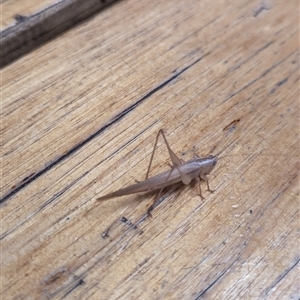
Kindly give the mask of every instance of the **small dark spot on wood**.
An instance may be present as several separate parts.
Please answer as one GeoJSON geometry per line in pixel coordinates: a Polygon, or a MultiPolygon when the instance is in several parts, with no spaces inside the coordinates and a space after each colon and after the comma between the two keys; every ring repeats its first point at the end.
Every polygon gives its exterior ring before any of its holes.
{"type": "Polygon", "coordinates": [[[80,279],[78,283],[78,285],[82,285],[85,284],[85,283],[83,279],[80,279]]]}
{"type": "Polygon", "coordinates": [[[122,216],[122,218],[120,220],[121,222],[126,223],[128,222],[128,219],[126,217],[122,216]]]}
{"type": "Polygon", "coordinates": [[[147,259],[143,259],[145,260],[143,261],[139,264],[138,265],[139,268],[143,267],[146,263],[147,264],[150,259],[149,258],[145,258],[147,259]]]}
{"type": "Polygon", "coordinates": [[[108,232],[109,232],[109,228],[105,230],[102,234],[102,238],[106,238],[109,237],[108,232]]]}
{"type": "Polygon", "coordinates": [[[122,216],[122,219],[121,217],[120,221],[130,226],[135,229],[137,229],[137,226],[131,222],[131,221],[126,218],[127,217],[122,216]]]}
{"type": "Polygon", "coordinates": [[[253,212],[251,208],[249,212],[250,212],[251,215],[253,212]]]}
{"type": "Polygon", "coordinates": [[[223,131],[231,132],[232,131],[236,128],[236,126],[240,121],[240,119],[237,119],[233,121],[228,125],[224,127],[223,131]]]}
{"type": "Polygon", "coordinates": [[[278,87],[279,87],[284,84],[288,81],[288,78],[286,78],[282,80],[277,83],[275,87],[271,89],[270,93],[273,93],[271,94],[275,93],[275,92],[277,88],[278,87]]]}
{"type": "Polygon", "coordinates": [[[19,23],[24,22],[27,18],[28,17],[18,14],[17,13],[14,17],[17,23],[19,23]]]}
{"type": "Polygon", "coordinates": [[[211,149],[209,153],[214,153],[214,152],[217,147],[215,144],[211,149]]]}
{"type": "Polygon", "coordinates": [[[67,274],[67,269],[65,268],[60,268],[56,270],[48,276],[46,278],[44,281],[45,284],[48,285],[52,284],[58,281],[64,279],[67,274]]]}
{"type": "Polygon", "coordinates": [[[278,87],[282,85],[288,81],[288,78],[286,78],[277,83],[277,85],[278,87]]]}
{"type": "Polygon", "coordinates": [[[122,222],[131,226],[132,224],[132,222],[125,217],[123,217],[119,220],[122,222]]]}
{"type": "Polygon", "coordinates": [[[34,173],[30,174],[30,175],[26,177],[21,181],[22,183],[27,181],[29,179],[35,175],[35,173],[34,173]]]}
{"type": "Polygon", "coordinates": [[[14,190],[16,187],[16,185],[13,185],[11,188],[11,190],[14,190]]]}
{"type": "Polygon", "coordinates": [[[270,8],[270,7],[264,4],[262,5],[255,11],[254,10],[253,16],[256,17],[263,11],[265,10],[269,10],[270,8]]]}
{"type": "Polygon", "coordinates": [[[106,0],[100,0],[101,3],[105,4],[106,2],[106,0]]]}

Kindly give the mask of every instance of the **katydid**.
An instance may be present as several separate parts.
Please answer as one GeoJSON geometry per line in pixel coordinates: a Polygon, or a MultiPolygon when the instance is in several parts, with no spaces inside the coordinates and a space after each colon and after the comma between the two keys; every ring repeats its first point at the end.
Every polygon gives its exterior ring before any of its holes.
{"type": "Polygon", "coordinates": [[[196,180],[198,182],[199,190],[199,194],[202,199],[204,199],[201,191],[200,180],[206,181],[208,191],[213,192],[209,186],[207,174],[210,174],[213,169],[216,165],[218,158],[211,155],[203,158],[197,157],[186,162],[178,158],[178,156],[172,151],[166,138],[162,128],[157,134],[155,142],[145,180],[121,189],[98,198],[96,200],[104,200],[125,195],[154,190],[159,190],[158,194],[151,205],[148,210],[148,215],[150,215],[164,188],[171,185],[181,182],[186,185],[190,184],[192,180],[196,180]],[[155,176],[148,178],[149,173],[156,148],[158,140],[160,134],[161,134],[166,144],[172,163],[170,165],[171,169],[155,176]]]}

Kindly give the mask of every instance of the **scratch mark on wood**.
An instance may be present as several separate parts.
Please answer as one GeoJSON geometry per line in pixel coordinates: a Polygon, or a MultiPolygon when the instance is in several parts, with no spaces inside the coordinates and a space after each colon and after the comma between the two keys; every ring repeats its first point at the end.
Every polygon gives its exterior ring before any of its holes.
{"type": "Polygon", "coordinates": [[[75,290],[77,288],[85,284],[85,281],[81,278],[78,280],[77,281],[74,286],[70,288],[70,290],[66,292],[67,293],[63,296],[65,297],[75,290]]]}
{"type": "Polygon", "coordinates": [[[219,276],[211,283],[202,291],[195,297],[195,300],[197,300],[201,299],[208,290],[212,288],[212,286],[214,286],[228,271],[228,269],[229,271],[234,264],[235,262],[234,260],[231,265],[227,268],[223,270],[219,276]]]}
{"type": "Polygon", "coordinates": [[[253,16],[256,17],[262,12],[265,10],[269,10],[272,8],[264,3],[255,11],[254,10],[253,16]]]}
{"type": "Polygon", "coordinates": [[[279,87],[288,81],[288,78],[286,78],[277,83],[278,88],[279,87]]]}
{"type": "MultiPolygon", "coordinates": [[[[137,225],[133,223],[125,217],[124,216],[119,220],[122,222],[130,226],[131,228],[136,230],[137,229],[138,229],[137,225]]],[[[144,233],[142,232],[144,231],[140,230],[140,234],[144,233]]]]}
{"type": "Polygon", "coordinates": [[[268,295],[270,291],[272,291],[277,284],[293,270],[299,264],[300,260],[299,256],[294,259],[294,263],[280,274],[280,275],[276,277],[272,284],[270,286],[266,287],[266,291],[265,293],[266,297],[268,295]]]}
{"type": "Polygon", "coordinates": [[[34,171],[33,173],[26,177],[21,181],[22,183],[27,181],[36,174],[35,173],[34,171]]]}
{"type": "Polygon", "coordinates": [[[234,130],[235,130],[237,125],[240,121],[240,117],[239,119],[236,119],[229,124],[223,128],[223,131],[226,131],[227,133],[228,134],[234,130]]]}
{"type": "Polygon", "coordinates": [[[50,285],[56,283],[56,284],[60,282],[65,281],[67,276],[69,275],[68,268],[64,267],[62,267],[58,269],[49,274],[44,280],[44,284],[46,285],[50,285]]]}
{"type": "Polygon", "coordinates": [[[263,73],[251,81],[246,84],[241,88],[237,91],[232,93],[230,96],[223,100],[220,104],[221,105],[229,100],[235,96],[248,88],[255,83],[263,78],[268,74],[274,69],[280,65],[288,59],[298,51],[294,51],[288,55],[283,59],[274,64],[263,72],[263,73]]]}
{"type": "Polygon", "coordinates": [[[279,87],[286,83],[288,81],[288,77],[285,78],[277,83],[275,87],[271,89],[270,93],[274,93],[277,89],[279,87]]]}

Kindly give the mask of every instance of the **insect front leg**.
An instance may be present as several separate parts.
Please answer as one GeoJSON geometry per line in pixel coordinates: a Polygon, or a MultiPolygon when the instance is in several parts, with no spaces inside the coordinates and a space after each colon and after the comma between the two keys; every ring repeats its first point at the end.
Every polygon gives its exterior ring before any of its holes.
{"type": "Polygon", "coordinates": [[[202,194],[201,187],[201,182],[200,177],[196,177],[195,179],[197,182],[198,183],[199,195],[203,201],[205,199],[202,194]]]}
{"type": "Polygon", "coordinates": [[[215,190],[211,190],[209,185],[208,178],[205,174],[202,174],[200,173],[199,177],[206,182],[207,186],[207,190],[211,192],[212,194],[214,191],[215,190]]]}

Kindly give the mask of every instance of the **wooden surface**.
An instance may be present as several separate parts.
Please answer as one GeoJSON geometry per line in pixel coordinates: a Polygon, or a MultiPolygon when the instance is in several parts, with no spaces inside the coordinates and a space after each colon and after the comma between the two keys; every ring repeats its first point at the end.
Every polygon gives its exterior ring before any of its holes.
{"type": "MultiPolygon", "coordinates": [[[[2,283],[1,294],[4,299],[299,299],[299,95],[298,2],[274,1],[270,2],[233,0],[229,2],[197,1],[132,1],[119,2],[6,67],[2,72],[2,141],[1,220],[2,283]],[[210,184],[215,191],[212,195],[203,186],[204,202],[198,197],[196,187],[182,187],[166,194],[154,211],[152,219],[145,219],[145,213],[155,194],[130,195],[104,202],[95,201],[97,197],[144,178],[148,165],[156,133],[163,127],[173,150],[183,159],[189,159],[196,153],[201,156],[220,153],[220,160],[210,176],[210,184]],[[108,237],[102,238],[108,227],[108,237]]],[[[152,171],[152,175],[168,168],[169,159],[164,145],[160,142],[152,171]]]]}
{"type": "Polygon", "coordinates": [[[43,44],[71,27],[93,15],[117,0],[62,0],[58,1],[48,0],[32,0],[28,1],[14,0],[7,0],[0,3],[1,15],[1,32],[0,41],[1,45],[0,60],[0,67],[6,66],[23,55],[43,44]]]}

